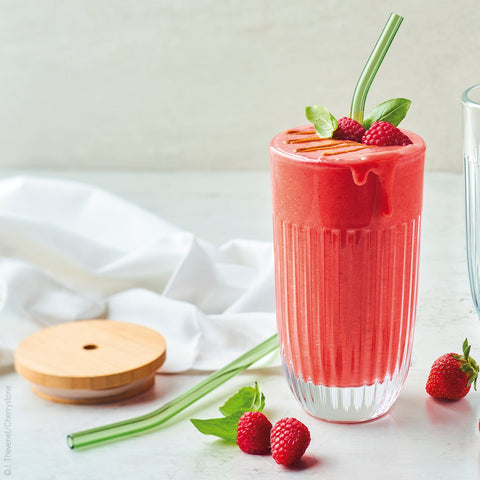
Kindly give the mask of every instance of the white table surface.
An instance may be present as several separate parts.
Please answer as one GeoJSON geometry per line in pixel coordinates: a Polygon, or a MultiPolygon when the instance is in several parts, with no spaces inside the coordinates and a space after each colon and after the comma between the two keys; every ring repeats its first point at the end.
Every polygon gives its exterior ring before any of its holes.
{"type": "MultiPolygon", "coordinates": [[[[379,479],[471,479],[480,477],[480,435],[478,431],[480,392],[472,392],[463,400],[451,403],[435,401],[425,394],[424,385],[432,361],[443,353],[459,350],[466,335],[473,346],[472,354],[480,360],[480,325],[470,297],[465,258],[463,197],[462,175],[442,173],[427,173],[425,184],[420,285],[416,332],[410,373],[402,391],[390,413],[378,420],[361,424],[334,424],[314,419],[302,411],[293,398],[279,369],[251,370],[234,378],[185,411],[157,432],[84,451],[73,451],[67,448],[65,437],[68,433],[150,412],[204,378],[204,374],[158,375],[155,387],[137,398],[106,406],[74,406],[51,403],[34,395],[26,381],[7,368],[0,376],[0,475],[4,475],[6,388],[12,395],[12,477],[23,480],[70,479],[268,479],[272,478],[379,479]],[[302,462],[295,469],[284,469],[267,456],[244,455],[237,447],[198,433],[189,422],[190,417],[208,418],[218,414],[217,407],[241,386],[252,384],[257,379],[266,396],[266,414],[273,420],[295,415],[310,428],[312,441],[302,462]]],[[[73,179],[98,185],[137,203],[201,237],[219,244],[231,238],[239,237],[267,240],[271,239],[270,220],[269,179],[267,172],[181,172],[155,173],[56,171],[23,171],[29,174],[73,179]]],[[[5,170],[0,172],[0,179],[19,172],[5,170]]]]}

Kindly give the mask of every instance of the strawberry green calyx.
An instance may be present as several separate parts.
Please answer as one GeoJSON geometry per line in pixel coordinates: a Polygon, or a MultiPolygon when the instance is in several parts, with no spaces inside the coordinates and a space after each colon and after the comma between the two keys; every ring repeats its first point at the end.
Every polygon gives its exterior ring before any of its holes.
{"type": "Polygon", "coordinates": [[[479,373],[479,367],[477,363],[470,355],[471,345],[468,344],[468,339],[466,338],[462,345],[463,355],[451,355],[461,364],[461,370],[467,374],[469,378],[467,385],[471,385],[473,383],[474,388],[476,391],[476,384],[479,373]]]}

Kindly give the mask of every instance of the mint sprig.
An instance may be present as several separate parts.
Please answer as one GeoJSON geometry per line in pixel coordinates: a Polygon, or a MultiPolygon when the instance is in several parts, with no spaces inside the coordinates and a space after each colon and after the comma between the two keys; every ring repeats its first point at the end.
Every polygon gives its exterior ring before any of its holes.
{"type": "MultiPolygon", "coordinates": [[[[411,105],[411,101],[404,98],[394,98],[381,103],[376,106],[365,119],[362,124],[366,131],[376,121],[386,121],[397,127],[405,117],[411,105]]],[[[338,127],[338,123],[334,116],[329,111],[326,107],[320,105],[306,106],[306,116],[308,120],[312,122],[318,135],[322,138],[331,138],[338,127]]]]}
{"type": "Polygon", "coordinates": [[[375,107],[363,121],[362,126],[367,130],[376,121],[386,121],[397,127],[405,117],[411,105],[411,101],[404,98],[394,98],[381,103],[375,107]]]}
{"type": "Polygon", "coordinates": [[[262,411],[265,405],[265,396],[259,389],[258,385],[255,381],[255,387],[244,387],[226,401],[224,405],[219,408],[220,412],[225,416],[227,416],[238,413],[244,414],[247,411],[262,411]]]}
{"type": "Polygon", "coordinates": [[[338,127],[338,123],[334,116],[332,115],[326,107],[319,105],[314,105],[312,106],[307,106],[305,111],[307,119],[313,123],[316,131],[318,135],[322,138],[330,138],[338,127]]]}
{"type": "Polygon", "coordinates": [[[259,389],[257,381],[253,387],[243,387],[226,401],[219,409],[223,417],[207,419],[190,419],[193,425],[203,434],[216,436],[232,442],[236,442],[238,423],[240,418],[246,411],[262,411],[265,405],[265,396],[259,389]]]}
{"type": "MultiPolygon", "coordinates": [[[[405,99],[394,99],[378,106],[364,121],[364,109],[368,92],[377,73],[391,45],[400,26],[403,21],[403,17],[394,13],[391,13],[363,69],[355,87],[350,110],[350,118],[360,123],[367,130],[375,120],[381,120],[387,121],[395,126],[403,119],[410,105],[409,101],[405,99]]],[[[338,127],[338,124],[336,120],[325,107],[316,105],[306,107],[306,113],[307,119],[313,123],[319,136],[323,138],[330,138],[338,127]]]]}
{"type": "Polygon", "coordinates": [[[238,415],[232,415],[225,417],[206,419],[191,419],[191,421],[196,428],[203,434],[208,435],[213,435],[231,442],[236,442],[238,423],[242,414],[238,415]]]}

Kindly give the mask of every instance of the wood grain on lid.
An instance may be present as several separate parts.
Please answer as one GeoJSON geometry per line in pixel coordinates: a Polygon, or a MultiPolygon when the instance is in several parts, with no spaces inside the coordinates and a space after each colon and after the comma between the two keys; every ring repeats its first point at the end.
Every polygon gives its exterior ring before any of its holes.
{"type": "Polygon", "coordinates": [[[97,390],[108,389],[126,385],[151,375],[164,363],[166,356],[166,347],[164,337],[152,329],[140,325],[108,320],[87,320],[64,323],[44,329],[24,339],[17,348],[15,354],[15,367],[18,373],[35,384],[53,388],[97,390]]]}

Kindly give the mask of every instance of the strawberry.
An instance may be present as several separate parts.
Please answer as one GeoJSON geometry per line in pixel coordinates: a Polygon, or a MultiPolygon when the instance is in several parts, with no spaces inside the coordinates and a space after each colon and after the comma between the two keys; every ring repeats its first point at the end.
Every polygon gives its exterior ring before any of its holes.
{"type": "Polygon", "coordinates": [[[270,438],[272,452],[272,456],[277,463],[282,465],[289,466],[296,462],[302,457],[310,442],[310,433],[307,427],[301,422],[294,418],[285,418],[278,421],[272,428],[270,438]]]}
{"type": "Polygon", "coordinates": [[[433,363],[426,385],[426,392],[430,395],[436,398],[450,400],[457,400],[462,398],[469,392],[472,382],[476,390],[476,382],[479,372],[479,368],[475,360],[470,357],[470,346],[466,338],[462,347],[463,351],[463,355],[459,355],[454,353],[449,353],[441,356],[433,363]]]}
{"type": "Polygon", "coordinates": [[[381,121],[375,121],[365,133],[362,138],[361,142],[366,145],[383,146],[398,146],[411,144],[412,142],[403,132],[389,122],[381,121]]]}
{"type": "Polygon", "coordinates": [[[270,432],[272,427],[271,423],[263,413],[256,411],[247,411],[240,418],[237,431],[237,444],[242,451],[249,454],[266,454],[270,453],[270,432]]]}
{"type": "Polygon", "coordinates": [[[338,120],[338,126],[333,135],[333,139],[344,140],[349,140],[361,143],[363,136],[365,132],[365,128],[361,124],[355,120],[348,117],[343,117],[338,120]]]}

